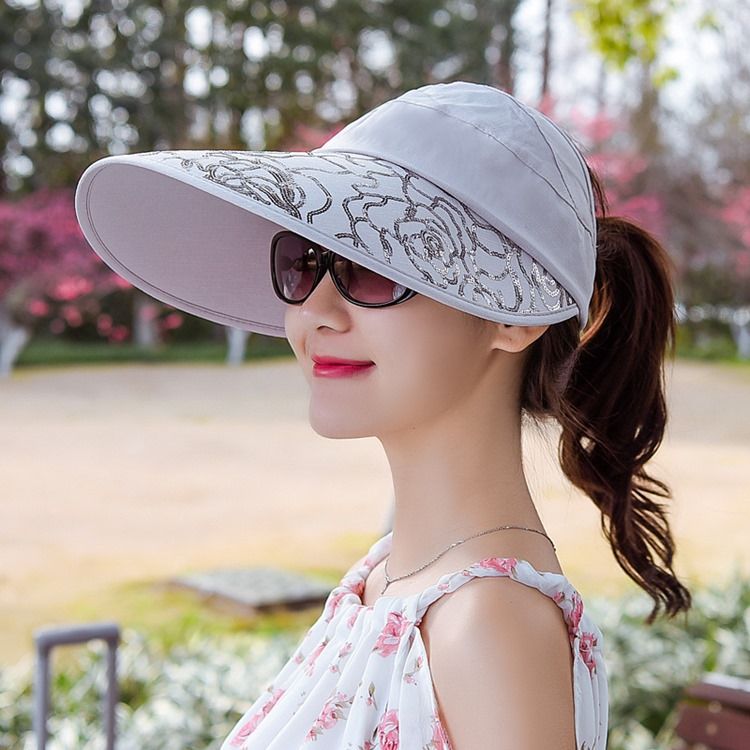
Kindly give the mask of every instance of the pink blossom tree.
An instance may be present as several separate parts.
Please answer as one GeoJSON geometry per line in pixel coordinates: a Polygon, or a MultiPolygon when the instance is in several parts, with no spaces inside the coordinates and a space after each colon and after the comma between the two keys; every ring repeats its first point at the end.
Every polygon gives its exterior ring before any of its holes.
{"type": "Polygon", "coordinates": [[[719,212],[721,217],[731,229],[737,242],[737,248],[733,256],[730,270],[734,280],[735,292],[738,301],[744,302],[744,306],[735,312],[730,321],[730,329],[738,349],[739,356],[744,359],[750,359],[750,185],[731,186],[726,190],[724,203],[719,212]]]}
{"type": "MultiPolygon", "coordinates": [[[[87,243],[79,227],[74,210],[73,189],[63,189],[41,189],[15,200],[0,201],[0,376],[8,376],[18,356],[33,334],[42,330],[57,335],[88,323],[94,324],[97,336],[114,343],[125,341],[131,335],[127,320],[118,319],[101,304],[108,295],[119,290],[131,290],[132,286],[103,263],[87,243]]],[[[179,326],[182,318],[176,313],[160,321],[163,329],[179,326]]]]}
{"type": "MultiPolygon", "coordinates": [[[[750,358],[750,309],[747,304],[750,299],[750,186],[731,187],[713,199],[708,189],[702,189],[677,173],[660,175],[658,180],[643,179],[650,165],[648,156],[638,152],[627,129],[627,119],[619,119],[603,111],[591,118],[573,109],[569,128],[583,144],[587,161],[603,180],[609,204],[609,214],[629,218],[653,233],[682,263],[688,294],[702,298],[704,290],[696,285],[695,279],[713,278],[715,274],[706,274],[706,269],[714,269],[722,280],[722,292],[727,299],[715,299],[701,314],[728,324],[740,357],[750,358]],[[685,251],[686,236],[695,235],[692,252],[685,251]]],[[[555,103],[548,97],[544,102],[545,113],[551,115],[555,103]]]]}
{"type": "Polygon", "coordinates": [[[655,190],[644,192],[637,187],[637,180],[649,166],[648,157],[637,152],[629,135],[625,121],[606,111],[601,111],[593,116],[588,116],[573,108],[571,115],[571,130],[577,134],[586,152],[586,160],[602,180],[605,188],[609,206],[608,213],[614,216],[622,216],[638,223],[662,241],[667,239],[668,226],[665,203],[661,194],[655,190]]]}

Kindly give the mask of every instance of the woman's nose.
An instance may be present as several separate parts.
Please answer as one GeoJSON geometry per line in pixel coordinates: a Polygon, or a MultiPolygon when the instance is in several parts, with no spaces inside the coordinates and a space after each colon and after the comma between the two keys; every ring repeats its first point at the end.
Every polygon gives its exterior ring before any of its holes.
{"type": "Polygon", "coordinates": [[[345,324],[349,314],[347,302],[337,288],[329,272],[326,272],[318,284],[301,306],[300,312],[303,317],[308,319],[312,325],[327,325],[331,327],[340,327],[345,324]]]}

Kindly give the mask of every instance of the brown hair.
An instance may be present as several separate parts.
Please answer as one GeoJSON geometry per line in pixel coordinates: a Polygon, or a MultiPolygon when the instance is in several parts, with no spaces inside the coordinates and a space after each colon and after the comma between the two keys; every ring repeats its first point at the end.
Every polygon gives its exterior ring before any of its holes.
{"type": "Polygon", "coordinates": [[[662,602],[669,617],[692,606],[690,591],[677,578],[671,566],[675,548],[664,506],[653,498],[672,498],[668,485],[646,473],[644,466],[662,443],[667,417],[663,366],[665,354],[674,355],[676,325],[671,277],[674,267],[666,250],[649,232],[626,218],[606,215],[608,208],[604,190],[595,172],[589,167],[595,199],[597,235],[596,273],[587,326],[581,333],[577,317],[552,325],[531,345],[524,371],[521,408],[533,421],[552,416],[563,427],[558,446],[559,461],[567,478],[590,497],[602,513],[601,528],[622,570],[654,599],[655,604],[645,623],[652,624],[662,602]]]}

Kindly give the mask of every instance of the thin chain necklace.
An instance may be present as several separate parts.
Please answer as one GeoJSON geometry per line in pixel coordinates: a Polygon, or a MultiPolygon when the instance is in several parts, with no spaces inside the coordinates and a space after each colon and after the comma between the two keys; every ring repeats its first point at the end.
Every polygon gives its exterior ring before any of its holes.
{"type": "Polygon", "coordinates": [[[419,572],[435,562],[452,548],[469,540],[485,534],[491,533],[495,531],[512,528],[535,532],[547,538],[553,546],[553,550],[557,551],[555,545],[547,534],[539,530],[533,529],[527,527],[511,525],[504,525],[478,533],[461,540],[452,543],[429,562],[413,571],[404,575],[393,578],[390,578],[388,574],[388,561],[390,554],[386,559],[384,570],[386,583],[381,592],[381,596],[391,583],[413,575],[419,572]]]}

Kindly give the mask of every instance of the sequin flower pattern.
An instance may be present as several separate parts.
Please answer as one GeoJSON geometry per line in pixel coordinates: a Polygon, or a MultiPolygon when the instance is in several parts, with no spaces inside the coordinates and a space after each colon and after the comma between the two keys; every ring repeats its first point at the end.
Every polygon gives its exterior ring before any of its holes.
{"type": "Polygon", "coordinates": [[[262,151],[230,151],[164,150],[141,153],[143,159],[155,160],[194,177],[198,177],[247,198],[264,217],[279,221],[286,217],[286,226],[304,234],[307,225],[338,241],[338,246],[366,252],[383,271],[398,270],[406,274],[401,282],[409,286],[409,275],[436,289],[453,291],[477,312],[501,309],[526,316],[578,309],[572,297],[541,264],[462,201],[411,170],[384,159],[363,154],[316,151],[302,154],[262,151]]]}

